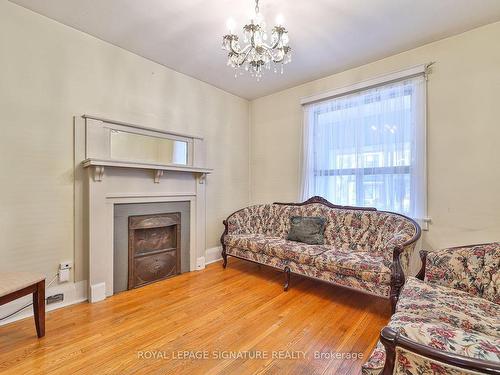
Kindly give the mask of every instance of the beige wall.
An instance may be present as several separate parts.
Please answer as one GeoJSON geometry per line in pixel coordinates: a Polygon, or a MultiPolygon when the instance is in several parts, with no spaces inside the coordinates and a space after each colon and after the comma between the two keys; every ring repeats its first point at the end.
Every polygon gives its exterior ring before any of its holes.
{"type": "Polygon", "coordinates": [[[294,201],[298,199],[299,172],[299,151],[301,144],[302,110],[299,102],[300,98],[356,83],[373,77],[431,61],[436,62],[428,82],[428,212],[432,220],[430,230],[424,234],[424,247],[437,248],[452,245],[500,240],[500,49],[498,45],[500,38],[500,23],[495,23],[372,63],[261,98],[251,101],[251,201],[255,203],[277,201],[294,201]]]}
{"type": "MultiPolygon", "coordinates": [[[[500,123],[498,113],[500,98],[500,50],[496,43],[500,38],[500,22],[366,65],[255,100],[250,104],[244,100],[7,2],[0,0],[0,158],[2,165],[0,176],[0,270],[31,270],[53,275],[60,261],[73,259],[73,139],[72,116],[87,113],[169,130],[204,135],[207,141],[208,165],[215,168],[215,173],[207,178],[207,248],[218,245],[222,219],[231,212],[247,204],[250,190],[251,202],[292,201],[298,198],[298,172],[302,111],[298,100],[302,97],[344,86],[421,63],[436,61],[429,83],[428,167],[429,181],[429,214],[433,222],[425,237],[426,245],[434,248],[457,244],[500,240],[500,123]]],[[[80,273],[77,279],[86,278],[80,273]]]]}
{"type": "MultiPolygon", "coordinates": [[[[73,116],[86,113],[168,130],[203,135],[207,142],[207,164],[216,171],[207,178],[207,248],[217,246],[222,228],[221,222],[230,212],[248,204],[249,175],[248,168],[248,101],[176,72],[8,2],[0,0],[0,227],[0,270],[28,270],[44,272],[49,278],[54,274],[60,261],[73,259],[73,116]]],[[[87,278],[79,271],[81,265],[76,264],[77,279],[87,278]]]]}

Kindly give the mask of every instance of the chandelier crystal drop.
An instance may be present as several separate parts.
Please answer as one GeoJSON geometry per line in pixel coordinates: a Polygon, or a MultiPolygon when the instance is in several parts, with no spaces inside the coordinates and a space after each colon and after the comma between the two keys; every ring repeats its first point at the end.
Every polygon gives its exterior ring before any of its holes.
{"type": "Polygon", "coordinates": [[[266,31],[266,25],[263,17],[259,10],[259,0],[256,0],[255,10],[255,14],[248,24],[243,27],[243,41],[246,45],[242,47],[238,36],[233,33],[234,22],[230,19],[227,23],[229,33],[223,36],[222,48],[228,52],[228,56],[227,65],[235,69],[235,77],[239,75],[243,74],[243,69],[248,72],[259,81],[262,76],[264,69],[271,70],[271,67],[276,74],[279,71],[283,75],[283,66],[291,61],[291,49],[288,44],[289,42],[288,32],[278,17],[276,26],[274,26],[271,33],[271,37],[268,45],[268,35],[266,31]]]}

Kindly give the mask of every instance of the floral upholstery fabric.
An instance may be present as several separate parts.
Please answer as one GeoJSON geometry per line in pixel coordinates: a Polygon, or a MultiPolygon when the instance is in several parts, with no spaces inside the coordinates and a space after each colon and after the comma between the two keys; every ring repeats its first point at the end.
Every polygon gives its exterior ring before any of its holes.
{"type": "Polygon", "coordinates": [[[322,245],[309,245],[286,240],[282,238],[272,237],[259,234],[239,234],[235,235],[227,235],[224,239],[224,243],[229,246],[256,252],[262,252],[271,257],[277,257],[285,261],[289,260],[300,263],[307,264],[313,264],[315,257],[320,254],[328,250],[329,248],[322,245]]]}
{"type": "Polygon", "coordinates": [[[362,365],[362,375],[380,375],[381,372],[385,364],[385,360],[386,356],[385,353],[385,349],[383,345],[379,339],[376,345],[369,358],[367,362],[362,365]]]}
{"type": "Polygon", "coordinates": [[[379,256],[375,256],[367,252],[353,252],[351,253],[339,251],[333,249],[322,253],[315,258],[315,266],[320,270],[329,271],[348,276],[358,277],[364,280],[380,284],[390,284],[391,272],[388,266],[384,264],[384,258],[379,256]]]}
{"type": "Polygon", "coordinates": [[[412,323],[404,325],[400,330],[407,337],[413,340],[436,348],[441,350],[475,358],[492,361],[500,361],[500,337],[496,337],[468,331],[450,326],[445,324],[439,326],[434,322],[432,323],[412,323]]]}
{"type": "Polygon", "coordinates": [[[263,249],[267,255],[277,257],[286,261],[296,262],[296,263],[312,265],[317,256],[328,250],[330,248],[323,245],[309,245],[282,239],[282,240],[271,243],[263,249]]]}
{"type": "Polygon", "coordinates": [[[274,257],[269,257],[268,255],[251,251],[247,251],[237,248],[227,247],[226,251],[229,254],[234,255],[241,258],[268,265],[279,269],[283,269],[286,264],[281,259],[274,257]]]}
{"type": "Polygon", "coordinates": [[[229,234],[224,237],[224,244],[228,246],[242,249],[249,250],[255,252],[262,252],[265,246],[269,244],[269,242],[274,241],[280,241],[280,238],[266,236],[262,234],[229,234]]]}
{"type": "Polygon", "coordinates": [[[427,256],[425,280],[430,283],[446,286],[465,291],[472,295],[479,296],[487,299],[496,303],[500,303],[500,242],[489,244],[446,249],[435,252],[429,252],[427,256]]]}
{"type": "Polygon", "coordinates": [[[485,299],[473,296],[466,292],[436,285],[432,285],[410,276],[401,293],[396,312],[391,319],[402,324],[410,322],[430,323],[435,322],[468,331],[500,338],[500,306],[485,299]]]}
{"type": "MultiPolygon", "coordinates": [[[[360,252],[348,253],[335,250],[332,246],[316,245],[308,245],[287,240],[280,238],[267,236],[259,234],[238,234],[225,236],[224,242],[227,246],[255,252],[261,252],[271,257],[276,257],[281,259],[285,265],[291,262],[308,265],[316,267],[319,271],[337,273],[341,275],[359,278],[365,281],[371,282],[377,285],[390,284],[391,271],[384,263],[384,259],[365,252],[360,252]]],[[[385,293],[375,293],[387,297],[389,296],[385,293]]]]}
{"type": "Polygon", "coordinates": [[[421,375],[425,374],[448,375],[478,375],[478,372],[457,367],[424,357],[416,353],[401,348],[397,348],[396,353],[395,366],[393,374],[398,375],[421,375]]]}
{"type": "Polygon", "coordinates": [[[352,289],[358,290],[368,294],[371,294],[386,298],[389,298],[390,284],[382,284],[365,280],[357,276],[350,276],[334,272],[319,269],[313,265],[309,265],[292,262],[288,262],[287,264],[292,272],[300,274],[352,289]]]}
{"type": "Polygon", "coordinates": [[[319,269],[313,265],[305,264],[270,256],[263,252],[257,252],[236,247],[227,246],[226,249],[227,254],[232,255],[271,266],[282,270],[287,265],[292,272],[314,278],[345,287],[362,291],[366,293],[388,298],[390,290],[389,284],[380,284],[361,279],[358,277],[345,275],[319,269]]]}
{"type": "Polygon", "coordinates": [[[234,213],[227,219],[228,229],[228,234],[271,234],[269,225],[271,205],[254,205],[242,209],[234,213]]]}
{"type": "MultiPolygon", "coordinates": [[[[500,305],[460,290],[429,283],[410,277],[401,292],[396,311],[388,325],[413,341],[439,349],[479,359],[494,361],[500,361],[500,305]]],[[[384,348],[379,342],[368,361],[363,367],[363,374],[370,375],[379,373],[383,367],[385,360],[385,353],[384,348]]],[[[407,374],[419,374],[418,370],[413,367],[407,374]]],[[[421,362],[419,366],[431,366],[421,362]]]]}
{"type": "Polygon", "coordinates": [[[369,252],[384,256],[389,252],[389,259],[392,260],[392,249],[397,245],[401,245],[412,238],[416,232],[416,228],[413,222],[401,215],[379,211],[345,209],[328,207],[322,204],[311,204],[300,206],[277,204],[251,206],[236,212],[228,218],[228,234],[263,234],[277,237],[286,238],[290,225],[290,216],[321,216],[327,219],[325,230],[325,245],[331,245],[338,249],[349,252],[356,251],[369,252]]]}
{"type": "MultiPolygon", "coordinates": [[[[389,292],[394,248],[404,244],[416,235],[418,229],[413,222],[401,215],[373,210],[356,210],[330,207],[317,203],[300,206],[277,204],[257,205],[248,207],[236,212],[227,219],[228,232],[223,239],[225,245],[232,248],[264,254],[271,258],[278,258],[274,262],[293,263],[298,267],[294,272],[300,272],[301,265],[312,267],[306,272],[314,273],[314,277],[354,288],[388,298],[389,292]],[[317,216],[326,218],[324,245],[310,245],[286,240],[291,216],[317,216]]],[[[400,258],[403,271],[408,274],[409,262],[415,243],[406,246],[400,258]]]]}

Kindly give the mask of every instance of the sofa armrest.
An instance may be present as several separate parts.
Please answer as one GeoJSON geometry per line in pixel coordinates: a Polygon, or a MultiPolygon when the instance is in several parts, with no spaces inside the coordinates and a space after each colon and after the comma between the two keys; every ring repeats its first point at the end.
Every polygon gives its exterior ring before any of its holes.
{"type": "Polygon", "coordinates": [[[395,252],[399,252],[399,260],[405,277],[409,276],[410,261],[417,242],[421,235],[421,229],[417,222],[410,218],[405,217],[406,221],[404,225],[401,226],[394,231],[388,234],[388,238],[383,246],[383,251],[387,261],[394,266],[395,257],[394,259],[395,252]]]}
{"type": "Polygon", "coordinates": [[[410,261],[417,242],[420,237],[421,233],[419,225],[411,219],[407,219],[412,221],[415,229],[414,235],[410,237],[407,230],[393,234],[389,240],[385,245],[385,249],[384,253],[390,256],[389,262],[391,271],[390,292],[390,297],[392,313],[396,311],[396,306],[400,292],[405,282],[405,280],[409,275],[410,261]]]}
{"type": "Polygon", "coordinates": [[[416,239],[414,242],[403,244],[405,245],[396,245],[392,250],[391,274],[390,287],[390,297],[392,313],[395,313],[399,295],[407,277],[409,276],[409,263],[416,243],[416,239]]]}
{"type": "Polygon", "coordinates": [[[226,229],[225,234],[243,234],[264,233],[269,230],[268,224],[270,213],[270,205],[254,205],[239,210],[229,215],[225,221],[226,229]]]}
{"type": "Polygon", "coordinates": [[[398,245],[392,248],[392,253],[393,253],[392,257],[394,260],[394,252],[399,252],[399,260],[403,272],[405,277],[411,276],[409,272],[410,270],[410,263],[414,249],[415,251],[416,242],[411,242],[413,243],[398,245]]]}
{"type": "Polygon", "coordinates": [[[384,367],[381,373],[383,375],[402,374],[406,374],[417,368],[423,373],[463,374],[500,374],[500,363],[477,359],[439,350],[416,342],[401,335],[390,327],[385,327],[381,332],[380,339],[385,348],[386,358],[384,367]]]}

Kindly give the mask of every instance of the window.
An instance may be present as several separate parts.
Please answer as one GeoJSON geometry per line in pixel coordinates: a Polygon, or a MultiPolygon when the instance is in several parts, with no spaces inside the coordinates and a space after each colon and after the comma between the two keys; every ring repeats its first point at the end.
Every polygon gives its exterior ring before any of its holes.
{"type": "Polygon", "coordinates": [[[398,212],[420,219],[425,218],[425,80],[423,75],[383,85],[315,103],[305,105],[304,143],[302,177],[302,198],[306,199],[314,195],[320,195],[336,204],[344,205],[376,207],[378,209],[398,212]]]}

